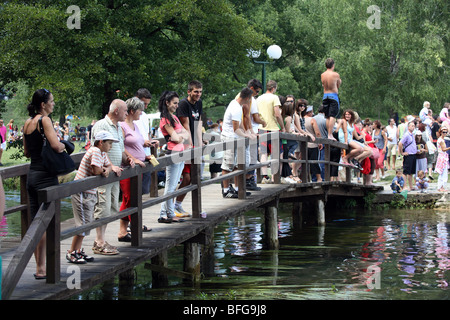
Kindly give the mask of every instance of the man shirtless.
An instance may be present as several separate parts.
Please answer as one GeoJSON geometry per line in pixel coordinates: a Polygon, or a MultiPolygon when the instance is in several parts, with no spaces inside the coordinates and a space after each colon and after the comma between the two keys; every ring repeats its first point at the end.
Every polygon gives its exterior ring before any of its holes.
{"type": "Polygon", "coordinates": [[[327,70],[321,76],[322,85],[324,89],[323,104],[328,134],[328,139],[336,140],[332,135],[335,122],[337,117],[339,113],[340,106],[338,94],[338,90],[342,82],[338,73],[334,71],[335,64],[333,59],[328,58],[325,63],[327,70]]]}

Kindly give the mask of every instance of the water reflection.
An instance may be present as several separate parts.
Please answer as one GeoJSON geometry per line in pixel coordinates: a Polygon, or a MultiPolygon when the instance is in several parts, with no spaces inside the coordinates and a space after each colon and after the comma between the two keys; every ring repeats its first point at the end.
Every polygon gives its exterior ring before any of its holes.
{"type": "MultiPolygon", "coordinates": [[[[145,274],[146,270],[140,270],[137,279],[147,279],[145,283],[136,283],[133,299],[199,299],[200,294],[221,299],[228,299],[231,289],[236,299],[325,299],[329,300],[356,299],[449,299],[448,289],[449,273],[449,213],[430,211],[390,211],[358,213],[340,212],[330,212],[326,226],[322,227],[307,223],[302,228],[294,227],[290,207],[279,209],[280,250],[265,250],[263,245],[264,231],[264,215],[261,211],[250,212],[220,225],[215,230],[214,273],[205,277],[195,289],[183,286],[180,279],[171,279],[167,288],[152,288],[150,275],[145,274]]],[[[169,267],[181,270],[183,262],[180,254],[169,253],[169,267]]]]}
{"type": "MultiPolygon", "coordinates": [[[[16,213],[9,214],[0,219],[0,243],[4,239],[8,237],[17,237],[21,235],[21,221],[20,212],[14,212],[16,213]]],[[[5,195],[6,207],[8,208],[16,206],[20,204],[20,191],[6,190],[5,195]]],[[[61,200],[61,219],[64,220],[73,217],[72,208],[70,197],[61,200]]]]}
{"type": "Polygon", "coordinates": [[[394,289],[407,293],[417,293],[421,290],[448,289],[448,276],[446,272],[449,268],[449,253],[448,214],[429,211],[424,215],[411,213],[407,216],[399,219],[385,218],[381,220],[381,225],[374,228],[370,233],[369,240],[362,245],[360,251],[349,260],[345,260],[339,270],[349,273],[346,283],[363,284],[370,275],[367,271],[369,267],[375,266],[379,267],[382,293],[394,289]]]}

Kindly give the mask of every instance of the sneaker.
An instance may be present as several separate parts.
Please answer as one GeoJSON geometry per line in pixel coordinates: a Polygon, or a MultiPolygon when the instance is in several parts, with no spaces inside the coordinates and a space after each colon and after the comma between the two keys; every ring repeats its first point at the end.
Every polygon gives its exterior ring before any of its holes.
{"type": "Polygon", "coordinates": [[[246,182],[246,188],[247,190],[256,191],[260,191],[261,189],[262,188],[257,186],[255,181],[252,179],[248,179],[246,182]]]}
{"type": "Polygon", "coordinates": [[[289,177],[285,177],[284,179],[284,183],[289,184],[294,184],[298,183],[296,181],[289,177]]]}
{"type": "Polygon", "coordinates": [[[76,264],[82,264],[86,263],[86,262],[79,252],[80,251],[71,251],[73,252],[68,251],[66,254],[66,259],[70,262],[76,264]]]}
{"type": "Polygon", "coordinates": [[[86,262],[90,262],[94,261],[94,257],[90,256],[89,256],[85,253],[84,249],[81,249],[78,253],[81,255],[86,262]]]}
{"type": "Polygon", "coordinates": [[[231,185],[226,192],[222,191],[223,198],[238,198],[238,193],[231,185]]]}
{"type": "Polygon", "coordinates": [[[177,206],[178,205],[175,205],[174,210],[176,216],[179,217],[190,217],[191,215],[183,209],[181,205],[177,206]]]}
{"type": "Polygon", "coordinates": [[[360,164],[356,159],[353,159],[351,160],[352,162],[355,166],[355,167],[361,171],[363,170],[362,166],[360,164]]]}
{"type": "Polygon", "coordinates": [[[270,178],[269,177],[267,178],[262,178],[262,179],[261,183],[264,184],[271,184],[272,182],[270,178]]]}

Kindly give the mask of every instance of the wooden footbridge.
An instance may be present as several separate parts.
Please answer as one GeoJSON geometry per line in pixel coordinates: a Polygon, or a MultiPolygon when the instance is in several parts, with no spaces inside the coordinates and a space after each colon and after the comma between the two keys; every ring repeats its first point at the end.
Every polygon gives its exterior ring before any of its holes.
{"type": "MultiPolygon", "coordinates": [[[[277,208],[280,201],[294,202],[294,215],[302,215],[301,202],[308,202],[316,213],[318,224],[325,224],[325,204],[330,198],[339,197],[362,198],[372,192],[378,192],[382,187],[351,183],[351,166],[345,166],[346,181],[330,182],[330,166],[344,166],[330,161],[330,150],[332,146],[347,150],[347,145],[326,139],[316,139],[317,143],[323,144],[325,152],[325,181],[318,183],[308,182],[309,165],[320,161],[307,159],[307,143],[310,138],[281,133],[277,139],[272,139],[276,151],[279,138],[299,140],[303,160],[286,160],[274,158],[267,162],[245,167],[245,146],[252,142],[247,139],[236,140],[232,143],[219,142],[185,151],[176,156],[163,156],[158,158],[159,165],[155,167],[148,163],[145,168],[137,167],[124,169],[121,176],[95,177],[74,181],[43,189],[38,194],[43,203],[35,219],[29,222],[27,201],[26,180],[29,164],[21,165],[0,170],[1,179],[20,177],[21,193],[21,204],[6,209],[5,214],[21,211],[22,238],[16,243],[10,243],[0,250],[2,261],[2,278],[1,287],[2,299],[23,300],[66,299],[116,276],[127,272],[137,265],[149,261],[148,267],[152,269],[155,280],[165,274],[175,274],[196,282],[201,272],[201,259],[208,259],[208,253],[213,241],[213,230],[215,226],[231,218],[256,208],[264,208],[265,220],[265,247],[278,248],[277,208]],[[60,200],[79,192],[130,177],[132,191],[131,207],[113,216],[101,219],[82,227],[75,228],[72,220],[60,221],[60,200]],[[86,252],[90,254],[95,235],[95,227],[107,224],[108,243],[119,247],[120,254],[112,256],[94,255],[95,261],[86,264],[76,265],[68,263],[65,256],[74,235],[90,230],[90,234],[83,241],[86,252]],[[200,174],[202,155],[237,147],[239,164],[237,171],[212,179],[202,181],[200,174]],[[157,173],[172,163],[191,160],[191,184],[164,197],[157,189],[157,173]],[[157,223],[161,203],[166,200],[187,193],[183,206],[192,208],[192,215],[183,222],[167,224],[157,223]],[[246,172],[270,165],[275,178],[273,184],[260,184],[261,191],[252,191],[250,196],[246,196],[245,177],[246,172]],[[38,242],[45,233],[47,240],[47,280],[37,280],[32,276],[36,269],[33,254],[38,242]],[[278,170],[280,162],[288,162],[299,161],[302,165],[302,183],[290,184],[281,184],[278,170]],[[167,265],[167,251],[180,244],[184,244],[184,271],[170,270],[167,265]],[[238,176],[239,199],[222,198],[220,182],[238,176]],[[131,243],[118,242],[119,218],[131,215],[131,243]],[[152,175],[152,189],[149,195],[142,195],[142,173],[150,171],[152,175]],[[143,225],[153,230],[143,233],[143,225]],[[206,218],[201,215],[206,211],[206,218]]],[[[75,162],[80,163],[83,153],[72,155],[75,162]]],[[[263,134],[259,139],[266,139],[263,134]]]]}

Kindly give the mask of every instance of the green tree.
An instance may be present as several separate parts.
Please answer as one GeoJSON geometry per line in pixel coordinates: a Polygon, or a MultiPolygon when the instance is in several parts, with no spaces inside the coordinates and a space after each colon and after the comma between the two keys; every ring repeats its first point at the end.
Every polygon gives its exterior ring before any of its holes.
{"type": "Polygon", "coordinates": [[[227,0],[117,1],[97,1],[81,0],[76,2],[81,10],[81,29],[69,29],[66,22],[70,15],[66,11],[72,1],[7,1],[0,6],[0,79],[5,83],[14,82],[20,79],[26,82],[30,88],[46,87],[54,93],[59,115],[79,110],[80,98],[99,115],[106,112],[112,99],[116,97],[126,98],[132,96],[137,88],[146,87],[156,94],[168,89],[174,89],[184,93],[190,80],[197,79],[205,83],[206,92],[221,94],[237,83],[232,73],[242,73],[248,65],[247,48],[261,46],[267,37],[255,31],[243,16],[236,14],[233,6],[227,0]]]}
{"type": "MultiPolygon", "coordinates": [[[[438,0],[424,2],[415,0],[385,0],[376,2],[380,10],[380,28],[368,28],[368,21],[373,13],[367,10],[374,2],[367,0],[362,1],[348,0],[337,1],[327,0],[313,0],[303,1],[285,0],[277,1],[267,0],[256,7],[251,0],[249,6],[239,7],[243,14],[248,16],[255,29],[269,37],[283,49],[283,57],[272,67],[284,70],[289,69],[298,85],[298,90],[289,86],[295,96],[305,98],[316,105],[320,104],[323,90],[320,81],[320,75],[325,69],[324,62],[326,58],[331,57],[336,61],[336,70],[340,73],[343,83],[340,93],[343,108],[353,108],[363,116],[386,118],[395,110],[401,114],[418,114],[424,100],[430,101],[434,112],[439,112],[449,93],[448,1],[438,0]]],[[[283,74],[272,71],[268,78],[283,74]]],[[[283,83],[279,84],[282,91],[283,83]]]]}

